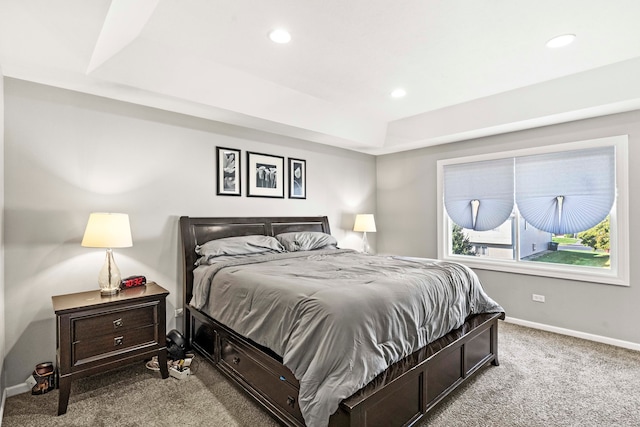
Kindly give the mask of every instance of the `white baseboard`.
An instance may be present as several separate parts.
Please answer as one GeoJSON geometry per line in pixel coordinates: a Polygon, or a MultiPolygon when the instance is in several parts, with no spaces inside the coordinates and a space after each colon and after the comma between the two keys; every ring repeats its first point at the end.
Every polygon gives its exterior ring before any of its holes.
{"type": "Polygon", "coordinates": [[[519,319],[506,316],[505,322],[512,323],[518,325],[551,332],[574,337],[615,346],[633,350],[640,351],[640,343],[635,343],[587,333],[553,326],[519,319]]]}
{"type": "Polygon", "coordinates": [[[7,387],[5,391],[7,397],[11,397],[20,394],[31,391],[32,387],[30,386],[25,382],[13,386],[7,387]]]}
{"type": "Polygon", "coordinates": [[[2,424],[2,422],[5,405],[7,394],[6,389],[5,389],[2,394],[2,396],[0,404],[0,427],[2,424]]]}

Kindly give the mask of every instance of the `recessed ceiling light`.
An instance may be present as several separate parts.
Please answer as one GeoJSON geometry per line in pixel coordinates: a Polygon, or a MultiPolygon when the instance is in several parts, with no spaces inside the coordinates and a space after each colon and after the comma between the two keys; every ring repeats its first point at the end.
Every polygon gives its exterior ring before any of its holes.
{"type": "Polygon", "coordinates": [[[391,92],[391,97],[396,98],[401,98],[407,95],[405,90],[401,88],[397,88],[391,92]]]}
{"type": "Polygon", "coordinates": [[[288,43],[291,39],[291,35],[290,34],[287,30],[279,28],[274,30],[269,33],[269,37],[273,42],[277,43],[284,44],[288,43]]]}
{"type": "Polygon", "coordinates": [[[566,46],[572,43],[576,37],[576,35],[574,34],[566,34],[558,36],[557,36],[553,38],[546,43],[546,46],[550,48],[557,48],[566,46]]]}

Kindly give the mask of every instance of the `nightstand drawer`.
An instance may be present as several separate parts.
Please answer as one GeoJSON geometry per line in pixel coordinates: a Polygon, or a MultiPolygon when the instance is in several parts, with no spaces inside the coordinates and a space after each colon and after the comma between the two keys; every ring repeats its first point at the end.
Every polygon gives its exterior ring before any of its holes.
{"type": "Polygon", "coordinates": [[[99,358],[105,358],[113,355],[114,352],[119,353],[124,352],[130,349],[142,346],[157,343],[158,338],[156,333],[157,329],[155,325],[148,326],[125,331],[121,334],[117,333],[113,333],[73,343],[73,355],[72,366],[80,364],[94,361],[99,358]]]}
{"type": "Polygon", "coordinates": [[[135,309],[125,309],[106,313],[95,316],[78,318],[73,321],[74,341],[82,341],[94,338],[101,335],[116,334],[136,327],[154,325],[156,318],[156,304],[145,306],[135,309]]]}

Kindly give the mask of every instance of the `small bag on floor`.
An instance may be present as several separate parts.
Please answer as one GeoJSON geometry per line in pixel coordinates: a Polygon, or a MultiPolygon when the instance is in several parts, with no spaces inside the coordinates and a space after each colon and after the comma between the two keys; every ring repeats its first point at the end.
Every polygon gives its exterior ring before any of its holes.
{"type": "Polygon", "coordinates": [[[55,370],[52,362],[42,362],[44,363],[37,364],[32,374],[33,378],[35,379],[36,383],[32,388],[32,395],[44,394],[54,389],[55,387],[55,370]]]}

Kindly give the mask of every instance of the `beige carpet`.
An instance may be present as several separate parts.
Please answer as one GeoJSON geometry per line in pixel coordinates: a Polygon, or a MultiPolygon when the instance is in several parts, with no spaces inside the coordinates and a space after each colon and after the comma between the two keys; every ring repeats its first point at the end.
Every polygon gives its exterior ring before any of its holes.
{"type": "MultiPolygon", "coordinates": [[[[423,427],[492,426],[640,426],[640,353],[500,322],[500,367],[487,367],[481,374],[454,393],[418,424],[423,427]]],[[[187,380],[161,379],[159,374],[146,369],[142,363],[89,378],[74,381],[67,414],[56,417],[58,391],[38,396],[23,394],[7,399],[2,426],[278,426],[267,414],[233,386],[203,359],[194,364],[194,375],[187,380]]]]}

